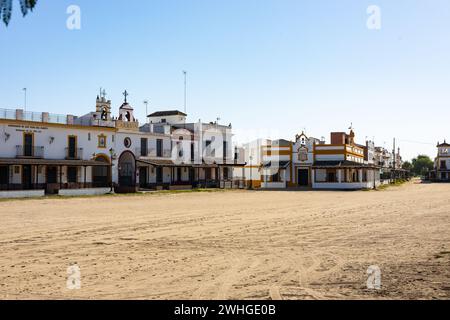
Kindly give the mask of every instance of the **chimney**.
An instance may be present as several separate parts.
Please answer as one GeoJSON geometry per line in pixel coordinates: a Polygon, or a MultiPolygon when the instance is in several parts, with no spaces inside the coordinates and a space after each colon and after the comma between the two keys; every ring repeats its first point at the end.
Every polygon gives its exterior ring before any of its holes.
{"type": "Polygon", "coordinates": [[[341,132],[332,132],[331,135],[331,144],[337,144],[339,145],[346,144],[345,137],[346,139],[346,134],[341,132]]]}
{"type": "Polygon", "coordinates": [[[47,112],[42,112],[42,122],[46,123],[49,122],[49,113],[47,112]]]}
{"type": "Polygon", "coordinates": [[[73,125],[74,123],[74,116],[72,115],[67,115],[67,124],[69,125],[73,125]]]}
{"type": "Polygon", "coordinates": [[[24,116],[24,111],[21,109],[16,109],[16,120],[23,120],[24,116]]]}

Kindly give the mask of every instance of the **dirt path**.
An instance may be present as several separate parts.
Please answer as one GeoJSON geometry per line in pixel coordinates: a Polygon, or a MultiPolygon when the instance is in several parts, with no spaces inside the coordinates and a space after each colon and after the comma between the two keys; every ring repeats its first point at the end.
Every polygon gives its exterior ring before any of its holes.
{"type": "Polygon", "coordinates": [[[411,184],[378,192],[254,192],[240,191],[68,199],[52,199],[0,202],[0,299],[44,298],[57,299],[178,299],[378,299],[450,299],[450,184],[423,185],[411,184]],[[374,292],[366,289],[366,269],[372,265],[380,266],[382,274],[382,290],[374,292]],[[81,267],[81,290],[67,290],[67,267],[75,262],[81,267]]]}

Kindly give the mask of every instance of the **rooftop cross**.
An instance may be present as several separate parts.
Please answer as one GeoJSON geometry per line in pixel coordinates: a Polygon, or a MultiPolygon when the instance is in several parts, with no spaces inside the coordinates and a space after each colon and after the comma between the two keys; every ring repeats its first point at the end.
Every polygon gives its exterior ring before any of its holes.
{"type": "Polygon", "coordinates": [[[123,93],[123,94],[125,98],[124,102],[127,103],[127,98],[129,94],[126,89],[123,93]]]}

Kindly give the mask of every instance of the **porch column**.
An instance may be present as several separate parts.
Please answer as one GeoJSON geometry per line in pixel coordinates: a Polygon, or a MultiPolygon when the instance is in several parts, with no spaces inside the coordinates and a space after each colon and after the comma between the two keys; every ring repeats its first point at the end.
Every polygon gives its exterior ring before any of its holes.
{"type": "Polygon", "coordinates": [[[63,188],[62,187],[62,166],[59,166],[59,185],[60,183],[59,189],[63,188]]]}
{"type": "Polygon", "coordinates": [[[11,180],[10,182],[11,172],[11,165],[8,165],[7,168],[7,175],[8,173],[7,180],[7,189],[9,192],[10,188],[10,184],[11,180]]]}
{"type": "Polygon", "coordinates": [[[362,183],[363,181],[363,169],[359,169],[358,172],[359,182],[362,183]]]}
{"type": "Polygon", "coordinates": [[[87,166],[84,166],[84,187],[86,190],[86,178],[87,172],[86,174],[87,168],[87,166]]]}
{"type": "MultiPolygon", "coordinates": [[[[218,175],[218,184],[219,184],[218,186],[220,190],[221,178],[221,173],[220,166],[219,166],[217,171],[218,175]]],[[[225,185],[224,186],[225,188],[225,185]]]]}
{"type": "Polygon", "coordinates": [[[342,169],[338,169],[337,171],[338,183],[341,184],[342,182],[342,169]]]}
{"type": "Polygon", "coordinates": [[[36,173],[35,180],[35,188],[33,189],[37,189],[38,187],[39,180],[38,179],[39,165],[36,165],[35,168],[35,175],[36,173]]]}

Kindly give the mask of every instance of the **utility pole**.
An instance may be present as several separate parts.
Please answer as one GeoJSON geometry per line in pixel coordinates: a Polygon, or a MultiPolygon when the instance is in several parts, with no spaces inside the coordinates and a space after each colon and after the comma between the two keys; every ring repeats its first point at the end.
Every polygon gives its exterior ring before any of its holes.
{"type": "Polygon", "coordinates": [[[183,69],[184,79],[184,112],[186,115],[187,109],[187,71],[184,71],[183,69]]]}
{"type": "Polygon", "coordinates": [[[26,112],[27,106],[27,88],[23,88],[24,94],[24,112],[26,112]]]}
{"type": "Polygon", "coordinates": [[[148,117],[149,114],[148,113],[148,102],[149,104],[148,100],[144,100],[143,102],[145,106],[146,116],[146,121],[147,123],[149,118],[148,117]]]}

